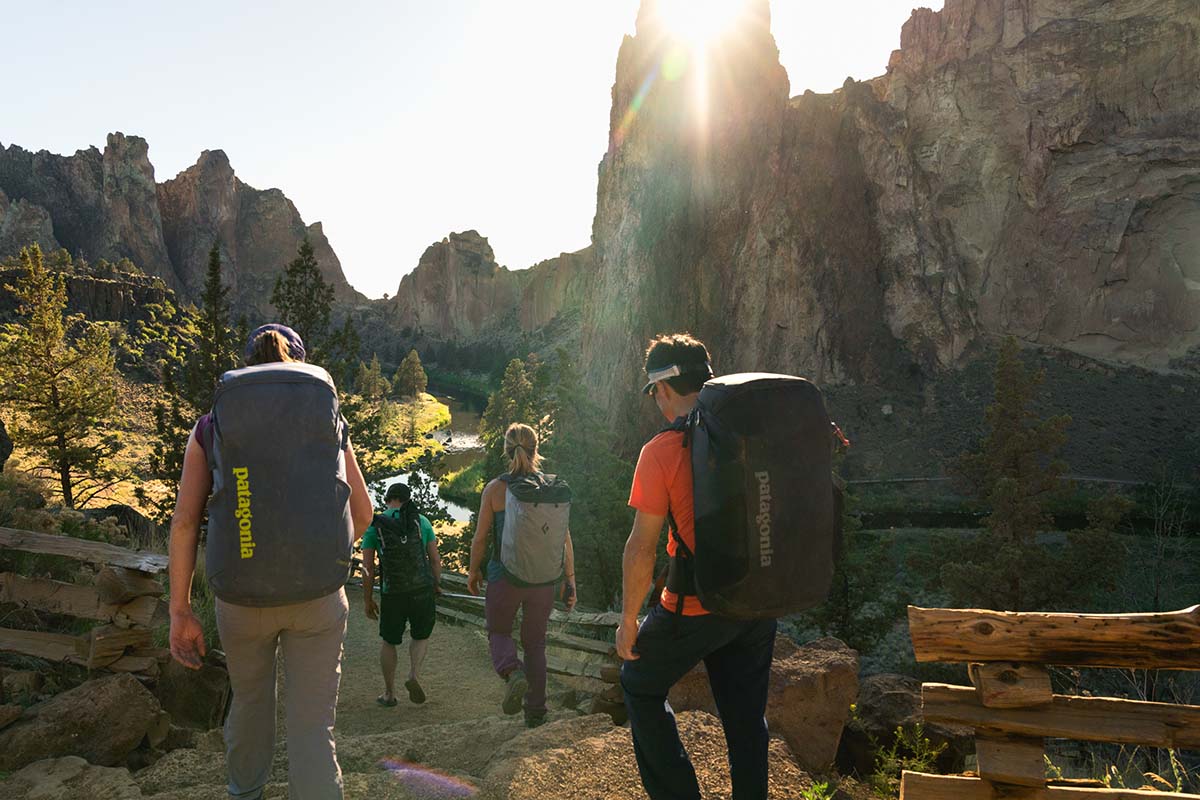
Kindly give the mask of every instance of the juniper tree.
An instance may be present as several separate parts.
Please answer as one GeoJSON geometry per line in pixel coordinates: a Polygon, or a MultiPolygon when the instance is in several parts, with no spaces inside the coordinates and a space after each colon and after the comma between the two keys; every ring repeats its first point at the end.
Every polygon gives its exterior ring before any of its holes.
{"type": "Polygon", "coordinates": [[[64,275],[46,269],[39,246],[22,249],[18,260],[23,273],[7,290],[17,299],[17,321],[0,326],[0,403],[19,413],[20,424],[12,425],[11,437],[16,444],[31,451],[39,461],[38,470],[54,475],[65,506],[85,505],[94,495],[120,480],[110,458],[121,448],[118,438],[110,433],[119,377],[107,326],[87,322],[82,315],[67,313],[67,296],[64,275]]]}
{"type": "Polygon", "coordinates": [[[281,320],[295,330],[305,342],[306,348],[312,356],[309,360],[318,362],[324,359],[333,300],[333,286],[325,280],[321,273],[310,241],[306,236],[299,247],[297,256],[276,279],[270,300],[277,310],[281,320]]]}
{"type": "Polygon", "coordinates": [[[210,251],[205,283],[196,322],[196,334],[191,350],[184,361],[182,390],[191,409],[202,412],[209,408],[217,382],[224,372],[237,366],[240,344],[235,339],[236,334],[230,327],[230,303],[228,298],[229,288],[222,281],[221,257],[218,244],[214,244],[210,251]]]}
{"type": "Polygon", "coordinates": [[[393,390],[396,396],[401,398],[410,397],[416,397],[425,392],[428,384],[427,376],[417,351],[413,348],[403,360],[394,375],[393,390]]]}
{"type": "Polygon", "coordinates": [[[391,388],[386,378],[383,374],[377,354],[373,354],[372,361],[368,364],[360,362],[359,368],[355,384],[356,392],[369,402],[376,404],[383,400],[391,388]]]}

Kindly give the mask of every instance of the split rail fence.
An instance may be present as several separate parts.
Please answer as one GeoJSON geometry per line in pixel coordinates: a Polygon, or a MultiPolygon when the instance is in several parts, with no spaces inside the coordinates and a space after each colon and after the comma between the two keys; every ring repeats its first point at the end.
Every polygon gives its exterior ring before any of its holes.
{"type": "MultiPolygon", "coordinates": [[[[577,608],[569,612],[555,608],[551,613],[546,649],[548,671],[556,674],[597,679],[610,685],[592,701],[592,713],[624,714],[623,698],[619,684],[620,661],[615,650],[615,630],[622,620],[619,613],[577,608]]],[[[437,613],[446,619],[484,629],[486,625],[483,600],[469,600],[441,595],[437,602],[437,613]]],[[[466,594],[467,577],[461,574],[442,572],[442,583],[452,594],[466,594]]]]}
{"type": "Polygon", "coordinates": [[[902,777],[901,800],[995,800],[1003,797],[1030,800],[1132,800],[1136,798],[1196,798],[1200,795],[1106,788],[1094,782],[1046,779],[1045,737],[1161,748],[1200,748],[1200,706],[1099,697],[1054,695],[1047,666],[1200,670],[1200,605],[1173,613],[1103,615],[995,612],[991,611],[908,608],[910,632],[917,662],[967,662],[972,687],[927,683],[922,686],[924,720],[973,728],[976,735],[978,776],[945,776],[906,772],[902,777]]]}
{"type": "Polygon", "coordinates": [[[69,662],[93,670],[133,673],[154,680],[170,652],[153,646],[152,627],[167,618],[162,586],[157,576],[167,569],[167,556],[129,550],[106,543],[0,527],[0,549],[67,558],[98,567],[92,585],[79,585],[38,577],[28,577],[11,572],[0,572],[0,603],[97,623],[86,634],[78,635],[0,628],[0,650],[59,662],[69,662]]]}

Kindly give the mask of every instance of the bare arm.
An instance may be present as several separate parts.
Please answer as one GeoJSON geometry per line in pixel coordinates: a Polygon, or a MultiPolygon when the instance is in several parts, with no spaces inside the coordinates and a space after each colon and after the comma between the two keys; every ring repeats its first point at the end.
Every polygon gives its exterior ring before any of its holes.
{"type": "Polygon", "coordinates": [[[435,591],[440,593],[441,571],[441,561],[440,554],[438,550],[438,541],[436,537],[427,545],[427,551],[433,577],[435,591]]]}
{"type": "Polygon", "coordinates": [[[617,632],[617,652],[624,660],[636,660],[637,656],[633,651],[637,633],[637,617],[647,593],[653,583],[653,573],[658,544],[666,516],[637,511],[631,532],[624,549],[623,566],[622,622],[617,632]]]}
{"type": "Polygon", "coordinates": [[[487,539],[494,523],[493,496],[497,486],[503,486],[500,482],[493,480],[485,488],[482,494],[479,512],[477,516],[475,530],[471,545],[468,586],[469,591],[473,594],[478,594],[482,576],[483,563],[486,553],[487,539]]]}
{"type": "Polygon", "coordinates": [[[374,595],[376,552],[375,548],[365,548],[362,550],[363,568],[364,606],[367,617],[371,619],[377,619],[378,613],[375,602],[374,595]]]}
{"type": "Polygon", "coordinates": [[[350,506],[355,538],[361,537],[371,523],[374,513],[372,504],[366,484],[353,452],[352,445],[348,443],[346,449],[346,463],[347,481],[351,489],[350,506]]]}
{"type": "Polygon", "coordinates": [[[172,654],[179,663],[190,668],[199,669],[205,650],[202,627],[192,611],[191,590],[196,565],[199,530],[206,502],[212,487],[212,480],[204,451],[196,440],[194,430],[186,445],[183,470],[177,496],[177,502],[172,519],[169,545],[170,615],[170,645],[172,654]]]}
{"type": "Polygon", "coordinates": [[[576,579],[573,544],[569,530],[565,542],[565,574],[566,584],[564,598],[568,611],[572,610],[576,605],[578,598],[576,579]]]}

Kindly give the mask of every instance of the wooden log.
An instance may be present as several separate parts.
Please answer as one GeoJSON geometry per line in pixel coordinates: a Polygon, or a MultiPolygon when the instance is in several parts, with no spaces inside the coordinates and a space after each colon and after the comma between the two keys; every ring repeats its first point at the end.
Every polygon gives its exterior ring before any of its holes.
{"type": "Polygon", "coordinates": [[[1102,615],[999,612],[982,610],[926,609],[910,606],[908,612],[910,631],[917,662],[983,662],[1010,661],[1043,664],[1146,669],[1200,669],[1200,605],[1169,613],[1102,615]]]}
{"type": "Polygon", "coordinates": [[[973,688],[924,683],[922,688],[923,716],[926,721],[966,726],[988,734],[1000,735],[1059,738],[1182,749],[1200,747],[1200,706],[1101,698],[1054,695],[1051,704],[1028,708],[985,708],[973,688]]]}
{"type": "Polygon", "coordinates": [[[594,653],[590,653],[553,646],[548,644],[546,650],[548,671],[556,673],[600,679],[601,670],[605,667],[610,665],[614,662],[611,657],[594,653]]]}
{"type": "MultiPolygon", "coordinates": [[[[572,635],[552,630],[547,630],[547,641],[567,648],[604,655],[615,655],[615,644],[610,642],[572,635]]],[[[486,626],[485,619],[481,614],[464,608],[460,603],[469,601],[455,601],[451,599],[438,599],[438,609],[447,608],[457,613],[446,616],[483,627],[486,626]]],[[[483,607],[477,606],[481,612],[483,607]]]]}
{"type": "Polygon", "coordinates": [[[150,630],[139,628],[124,629],[114,625],[106,625],[92,629],[87,636],[76,639],[76,654],[82,658],[85,665],[90,669],[106,667],[121,659],[127,649],[149,647],[152,641],[152,636],[150,630]]]}
{"type": "Polygon", "coordinates": [[[137,625],[149,627],[158,619],[165,618],[166,605],[157,597],[140,597],[123,605],[115,605],[102,601],[95,586],[83,586],[40,578],[30,578],[12,573],[0,573],[0,603],[11,603],[51,613],[119,624],[122,628],[137,625]]]}
{"type": "Polygon", "coordinates": [[[1025,786],[1041,786],[1045,784],[1045,748],[1043,739],[1024,737],[1000,737],[980,735],[976,737],[976,749],[979,775],[983,778],[994,782],[1025,786]]]}
{"type": "Polygon", "coordinates": [[[972,663],[969,667],[970,678],[977,691],[982,705],[989,708],[1018,708],[1050,704],[1053,696],[1049,672],[1044,666],[1027,664],[994,662],[990,663],[972,663]]]}
{"type": "Polygon", "coordinates": [[[1053,785],[1038,788],[997,786],[978,777],[931,775],[906,771],[902,777],[900,800],[1005,800],[1009,798],[1024,800],[1196,800],[1197,795],[1140,790],[1089,788],[1071,786],[1053,785]]]}
{"type": "MultiPolygon", "coordinates": [[[[590,611],[578,608],[570,612],[555,608],[551,613],[550,622],[611,628],[617,627],[621,622],[621,614],[617,612],[590,611]]],[[[457,573],[443,572],[441,577],[444,585],[452,588],[457,592],[466,592],[467,576],[457,573]]]]}
{"type": "Polygon", "coordinates": [[[53,662],[69,661],[79,664],[79,659],[76,652],[77,637],[64,634],[49,633],[0,628],[0,651],[12,652],[44,659],[53,662]]]}
{"type": "Polygon", "coordinates": [[[62,556],[99,565],[119,566],[141,571],[153,575],[165,571],[167,567],[167,556],[142,551],[136,552],[105,543],[75,538],[62,535],[52,535],[0,527],[0,549],[10,549],[40,554],[62,556]]]}
{"type": "Polygon", "coordinates": [[[121,605],[140,597],[149,596],[160,597],[163,593],[163,587],[157,580],[144,574],[127,568],[110,566],[100,570],[95,579],[95,583],[101,600],[106,603],[121,605]]]}

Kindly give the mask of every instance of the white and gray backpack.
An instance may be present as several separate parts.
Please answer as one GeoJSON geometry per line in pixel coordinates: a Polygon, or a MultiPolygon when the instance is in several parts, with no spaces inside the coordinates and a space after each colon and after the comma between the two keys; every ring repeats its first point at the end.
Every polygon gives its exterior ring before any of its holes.
{"type": "Polygon", "coordinates": [[[565,544],[569,529],[571,490],[566,482],[554,475],[534,473],[521,475],[505,475],[499,478],[507,484],[504,523],[501,539],[500,558],[507,577],[517,586],[534,586],[554,584],[563,576],[565,561],[565,544]]]}
{"type": "Polygon", "coordinates": [[[206,572],[215,596],[234,605],[280,606],[319,598],[342,588],[349,575],[353,534],[345,460],[347,433],[333,381],[323,368],[303,363],[269,363],[226,372],[218,383],[205,443],[213,481],[206,546],[206,572]]]}

